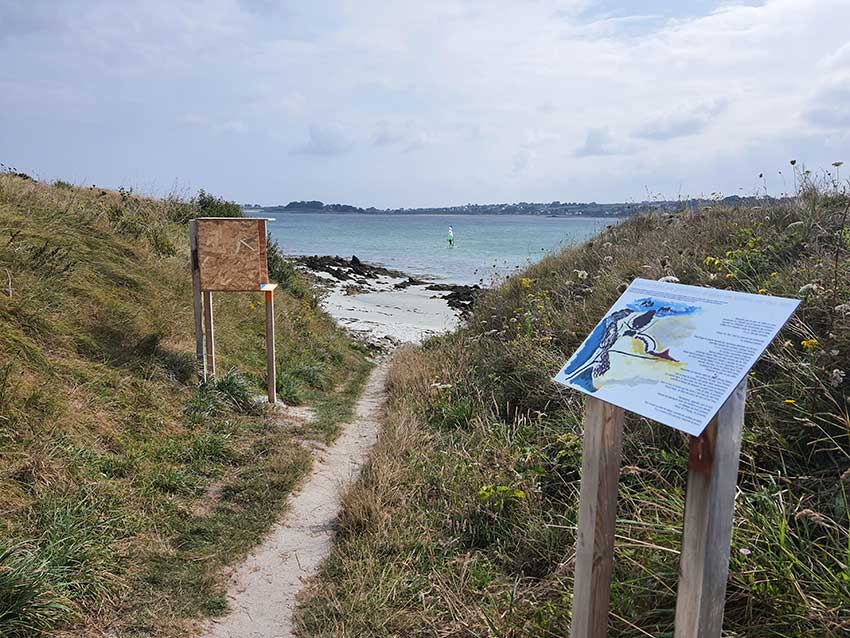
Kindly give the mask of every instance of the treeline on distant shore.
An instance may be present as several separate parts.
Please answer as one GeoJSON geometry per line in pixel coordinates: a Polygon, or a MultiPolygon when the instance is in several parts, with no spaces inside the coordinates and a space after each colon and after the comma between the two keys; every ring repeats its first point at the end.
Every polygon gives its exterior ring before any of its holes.
{"type": "Polygon", "coordinates": [[[671,200],[661,200],[626,203],[570,202],[555,201],[548,203],[523,202],[511,203],[475,204],[441,207],[381,209],[374,207],[363,208],[347,204],[326,204],[318,200],[292,201],[285,205],[265,206],[258,204],[242,205],[243,210],[262,211],[268,213],[347,213],[412,215],[435,214],[472,215],[533,215],[553,217],[583,216],[588,217],[625,217],[640,213],[657,211],[698,210],[716,206],[759,206],[774,205],[788,199],[765,196],[743,196],[734,195],[726,197],[698,198],[671,200]]]}

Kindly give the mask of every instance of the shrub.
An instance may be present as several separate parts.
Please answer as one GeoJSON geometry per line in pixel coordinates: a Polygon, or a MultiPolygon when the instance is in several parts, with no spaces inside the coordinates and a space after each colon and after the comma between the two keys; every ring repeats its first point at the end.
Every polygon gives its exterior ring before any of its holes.
{"type": "Polygon", "coordinates": [[[179,224],[184,224],[198,217],[244,217],[240,206],[236,203],[211,194],[201,189],[195,197],[186,200],[175,194],[170,195],[165,201],[169,219],[179,224]]]}
{"type": "Polygon", "coordinates": [[[310,286],[289,261],[286,260],[278,242],[269,234],[267,240],[267,251],[268,271],[270,280],[297,298],[307,300],[313,308],[317,306],[317,302],[314,292],[310,286]]]}
{"type": "Polygon", "coordinates": [[[213,195],[201,189],[193,201],[197,208],[197,217],[242,217],[243,215],[240,206],[236,203],[213,195]]]}

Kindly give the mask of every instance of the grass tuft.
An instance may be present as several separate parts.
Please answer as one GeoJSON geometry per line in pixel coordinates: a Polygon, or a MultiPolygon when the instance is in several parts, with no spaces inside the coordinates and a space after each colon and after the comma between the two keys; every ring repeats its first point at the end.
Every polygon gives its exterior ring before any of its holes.
{"type": "Polygon", "coordinates": [[[73,612],[68,603],[57,596],[53,589],[52,574],[40,555],[24,542],[16,545],[0,545],[0,634],[12,638],[29,638],[55,626],[58,622],[71,617],[73,612]]]}

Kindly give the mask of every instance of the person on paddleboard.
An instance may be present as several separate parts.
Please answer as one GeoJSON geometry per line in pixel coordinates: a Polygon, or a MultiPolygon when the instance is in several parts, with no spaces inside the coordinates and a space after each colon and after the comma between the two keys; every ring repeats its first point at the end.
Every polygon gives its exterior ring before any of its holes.
{"type": "Polygon", "coordinates": [[[454,235],[452,226],[448,226],[448,246],[453,248],[454,244],[454,235]]]}

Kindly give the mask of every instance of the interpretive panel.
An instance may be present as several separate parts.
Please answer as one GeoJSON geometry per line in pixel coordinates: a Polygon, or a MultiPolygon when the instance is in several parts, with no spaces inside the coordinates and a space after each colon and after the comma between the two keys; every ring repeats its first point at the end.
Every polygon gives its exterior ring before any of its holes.
{"type": "Polygon", "coordinates": [[[198,218],[196,222],[197,226],[197,255],[201,289],[207,291],[259,291],[262,284],[268,283],[266,235],[266,221],[262,219],[216,218],[198,218]]]}
{"type": "Polygon", "coordinates": [[[640,279],[636,278],[556,376],[555,381],[600,399],[695,436],[701,433],[797,307],[799,300],[763,295],[758,295],[640,279]]]}

